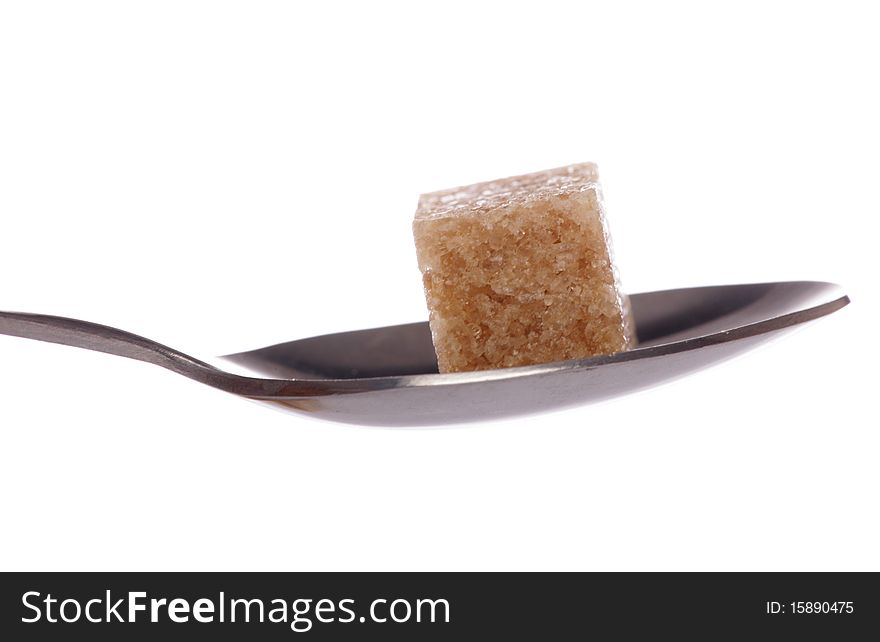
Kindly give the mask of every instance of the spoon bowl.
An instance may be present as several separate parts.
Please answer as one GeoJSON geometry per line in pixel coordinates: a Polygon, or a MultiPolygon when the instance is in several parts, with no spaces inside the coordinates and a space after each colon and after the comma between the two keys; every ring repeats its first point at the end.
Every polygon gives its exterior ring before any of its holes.
{"type": "Polygon", "coordinates": [[[85,321],[28,313],[0,312],[0,333],[85,348],[149,362],[233,394],[327,420],[366,425],[401,426],[432,425],[508,417],[568,407],[614,397],[671,380],[740,354],[798,325],[832,313],[850,303],[840,287],[830,283],[801,281],[688,288],[630,295],[640,345],[633,350],[600,357],[484,371],[438,374],[429,325],[425,322],[319,336],[220,357],[254,374],[250,377],[231,373],[132,333],[85,321]]]}

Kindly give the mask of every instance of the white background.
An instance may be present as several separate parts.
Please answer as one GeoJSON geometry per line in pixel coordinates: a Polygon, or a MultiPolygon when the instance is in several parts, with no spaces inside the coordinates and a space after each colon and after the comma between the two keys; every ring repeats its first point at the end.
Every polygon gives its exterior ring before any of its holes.
{"type": "Polygon", "coordinates": [[[155,570],[642,569],[879,569],[877,376],[878,61],[877,21],[862,3],[626,3],[416,3],[154,2],[10,2],[0,5],[0,309],[52,313],[114,325],[206,357],[317,334],[423,320],[426,312],[409,228],[418,193],[591,159],[600,165],[619,268],[632,292],[697,285],[815,278],[844,284],[853,305],[747,356],[648,392],[560,413],[436,430],[388,430],[326,423],[268,410],[139,362],[53,345],[0,336],[0,567],[7,569],[155,570]]]}

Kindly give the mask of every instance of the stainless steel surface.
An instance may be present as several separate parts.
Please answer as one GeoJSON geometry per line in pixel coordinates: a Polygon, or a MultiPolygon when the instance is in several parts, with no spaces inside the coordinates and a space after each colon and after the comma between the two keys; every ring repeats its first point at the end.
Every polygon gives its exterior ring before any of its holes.
{"type": "Polygon", "coordinates": [[[237,395],[329,420],[368,425],[415,426],[499,418],[577,405],[620,395],[670,380],[734,356],[794,326],[830,314],[850,302],[839,286],[820,282],[784,282],[680,289],[631,295],[640,344],[637,349],[604,357],[467,373],[438,374],[428,323],[418,323],[314,337],[222,357],[259,376],[249,377],[230,373],[155,342],[114,328],[78,320],[26,313],[0,312],[0,333],[74,346],[153,363],[197,381],[237,395]]]}

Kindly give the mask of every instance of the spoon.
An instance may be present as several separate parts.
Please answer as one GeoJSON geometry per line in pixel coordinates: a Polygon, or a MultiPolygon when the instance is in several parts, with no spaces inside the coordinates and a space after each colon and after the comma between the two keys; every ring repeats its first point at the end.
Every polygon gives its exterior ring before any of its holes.
{"type": "Polygon", "coordinates": [[[640,345],[632,350],[605,356],[545,364],[461,373],[438,374],[430,331],[426,322],[318,336],[231,355],[222,358],[257,375],[253,377],[230,373],[158,343],[118,329],[74,319],[26,313],[0,312],[0,334],[58,343],[131,358],[158,365],[199,382],[247,398],[328,420],[366,425],[415,426],[501,418],[572,406],[613,397],[674,379],[740,353],[798,325],[832,313],[850,302],[839,286],[822,282],[780,282],[678,289],[630,295],[640,345]]]}

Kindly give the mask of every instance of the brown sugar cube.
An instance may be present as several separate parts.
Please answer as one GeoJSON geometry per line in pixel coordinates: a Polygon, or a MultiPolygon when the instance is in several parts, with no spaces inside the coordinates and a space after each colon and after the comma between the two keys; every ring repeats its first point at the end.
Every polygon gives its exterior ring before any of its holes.
{"type": "Polygon", "coordinates": [[[421,195],[412,227],[430,315],[430,324],[440,372],[469,371],[575,359],[617,352],[633,347],[635,340],[627,298],[621,291],[613,263],[596,164],[586,163],[421,195]]]}

